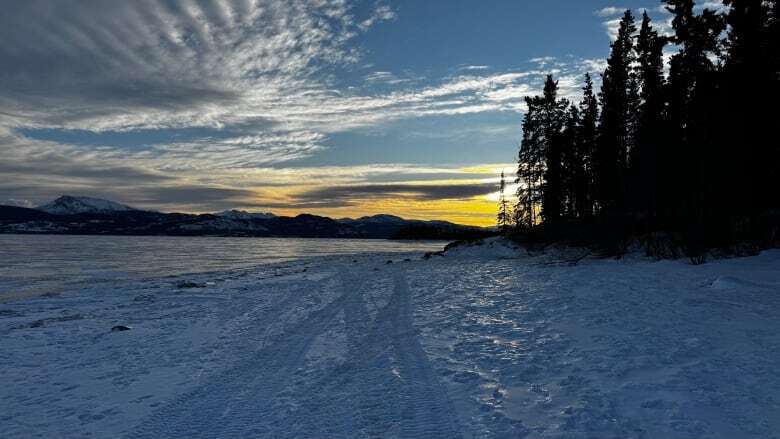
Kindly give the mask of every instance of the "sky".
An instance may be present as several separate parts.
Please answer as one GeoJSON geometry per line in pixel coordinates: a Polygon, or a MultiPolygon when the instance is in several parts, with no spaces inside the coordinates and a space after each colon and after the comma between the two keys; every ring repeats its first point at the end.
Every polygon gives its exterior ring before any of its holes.
{"type": "Polygon", "coordinates": [[[106,198],[141,208],[185,212],[213,212],[234,208],[288,215],[306,212],[340,218],[385,213],[411,218],[448,220],[464,224],[491,225],[495,220],[498,174],[503,170],[511,176],[520,138],[525,96],[539,94],[545,75],[554,73],[563,96],[578,101],[584,73],[591,72],[598,82],[621,11],[647,9],[661,30],[668,30],[669,15],[655,1],[531,0],[409,0],[385,1],[319,0],[30,0],[4,3],[0,29],[0,203],[32,207],[64,194],[106,198]]]}

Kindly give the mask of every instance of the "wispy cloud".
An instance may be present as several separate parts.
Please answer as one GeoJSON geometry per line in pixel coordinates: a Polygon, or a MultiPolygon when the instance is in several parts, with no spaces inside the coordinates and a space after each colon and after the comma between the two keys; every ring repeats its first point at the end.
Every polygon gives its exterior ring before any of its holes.
{"type": "Polygon", "coordinates": [[[460,70],[472,71],[479,70],[486,70],[490,69],[490,66],[484,65],[464,65],[466,66],[461,66],[457,69],[460,70]]]}
{"type": "Polygon", "coordinates": [[[358,184],[339,186],[328,186],[305,191],[295,196],[295,202],[310,205],[316,202],[331,207],[353,205],[368,199],[406,198],[416,200],[428,201],[435,200],[463,200],[481,196],[485,196],[495,191],[496,183],[473,182],[473,183],[423,184],[358,184]]]}
{"type": "Polygon", "coordinates": [[[65,3],[45,0],[7,3],[0,18],[0,152],[2,156],[0,198],[40,202],[63,191],[105,196],[147,207],[167,206],[184,210],[203,210],[228,205],[291,201],[288,190],[274,189],[294,182],[335,187],[344,184],[408,183],[409,174],[452,175],[453,169],[425,170],[415,166],[301,170],[279,166],[321,151],[333,134],[405,119],[525,111],[524,96],[540,93],[545,74],[556,74],[564,96],[577,99],[582,75],[597,64],[572,58],[541,57],[516,68],[497,69],[486,65],[454,65],[450,75],[436,79],[416,77],[407,72],[360,69],[361,50],[353,43],[359,35],[397,17],[390,3],[376,3],[361,14],[350,0],[217,0],[206,2],[180,0],[111,2],[92,0],[65,3]],[[170,130],[171,139],[127,147],[110,144],[71,144],[35,138],[36,129],[73,130],[106,133],[170,130]],[[179,129],[208,128],[206,134],[182,140],[173,136],[179,129]],[[354,84],[338,84],[331,72],[357,72],[354,84]],[[210,193],[199,201],[186,195],[200,188],[210,193]],[[188,202],[175,203],[173,194],[188,202]]]}
{"type": "Polygon", "coordinates": [[[699,11],[707,9],[717,12],[723,13],[729,11],[730,7],[726,5],[721,1],[707,1],[696,4],[696,10],[699,11]]]}
{"type": "Polygon", "coordinates": [[[370,28],[374,25],[379,22],[386,21],[390,21],[396,18],[396,13],[390,6],[386,5],[378,5],[374,10],[373,14],[368,18],[362,21],[358,26],[361,30],[366,30],[370,28]]]}
{"type": "MultiPolygon", "coordinates": [[[[646,11],[653,21],[653,27],[660,35],[671,35],[673,31],[671,23],[672,18],[670,14],[664,6],[655,6],[651,8],[638,8],[631,10],[637,18],[646,11]]],[[[614,41],[617,37],[619,26],[622,16],[628,8],[623,8],[612,6],[596,10],[595,14],[606,19],[602,24],[611,41],[614,41]]],[[[718,2],[709,2],[712,3],[720,3],[718,2]]]]}
{"type": "Polygon", "coordinates": [[[600,17],[610,17],[618,15],[624,13],[627,8],[626,7],[608,6],[610,7],[604,7],[594,12],[600,17]]]}

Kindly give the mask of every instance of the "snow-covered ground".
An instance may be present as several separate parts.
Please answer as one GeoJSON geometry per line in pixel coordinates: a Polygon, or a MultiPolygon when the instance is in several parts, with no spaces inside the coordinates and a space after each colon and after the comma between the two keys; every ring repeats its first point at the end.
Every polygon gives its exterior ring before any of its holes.
{"type": "Polygon", "coordinates": [[[0,304],[0,436],[7,438],[56,437],[201,438],[360,438],[365,437],[442,438],[780,438],[780,251],[768,251],[756,257],[716,261],[695,267],[683,261],[655,262],[636,257],[618,261],[584,259],[573,267],[554,256],[531,256],[496,244],[457,250],[423,261],[419,254],[326,257],[276,264],[248,271],[139,282],[0,304]],[[131,330],[111,332],[114,325],[128,325],[131,330]]]}

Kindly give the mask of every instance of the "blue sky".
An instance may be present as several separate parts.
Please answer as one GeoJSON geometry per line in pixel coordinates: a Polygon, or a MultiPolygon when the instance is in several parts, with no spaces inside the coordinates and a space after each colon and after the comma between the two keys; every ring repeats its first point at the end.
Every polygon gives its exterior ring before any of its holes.
{"type": "Polygon", "coordinates": [[[8,4],[0,20],[0,151],[6,158],[0,166],[0,203],[34,206],[62,193],[104,197],[146,208],[200,212],[236,207],[290,214],[304,211],[336,216],[389,213],[418,218],[443,217],[462,222],[485,224],[492,220],[493,186],[501,169],[511,170],[520,137],[524,97],[538,92],[546,73],[558,77],[563,95],[577,100],[584,72],[598,76],[609,49],[610,33],[624,8],[648,8],[662,29],[668,29],[668,17],[655,2],[553,1],[488,1],[212,0],[78,1],[33,0],[8,4]],[[473,185],[460,196],[451,188],[473,185]]]}

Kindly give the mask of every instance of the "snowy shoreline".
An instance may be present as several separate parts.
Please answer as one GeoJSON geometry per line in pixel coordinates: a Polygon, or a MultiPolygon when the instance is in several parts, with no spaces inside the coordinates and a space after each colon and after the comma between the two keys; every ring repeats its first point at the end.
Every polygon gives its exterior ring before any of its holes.
{"type": "Polygon", "coordinates": [[[428,437],[773,438],[780,429],[780,274],[780,251],[772,250],[755,257],[716,261],[696,267],[681,261],[584,260],[575,266],[559,265],[506,248],[463,248],[423,261],[421,253],[323,257],[270,265],[256,269],[159,280],[0,304],[0,431],[8,438],[45,437],[428,437]],[[114,325],[127,325],[130,331],[110,332],[114,325]]]}

